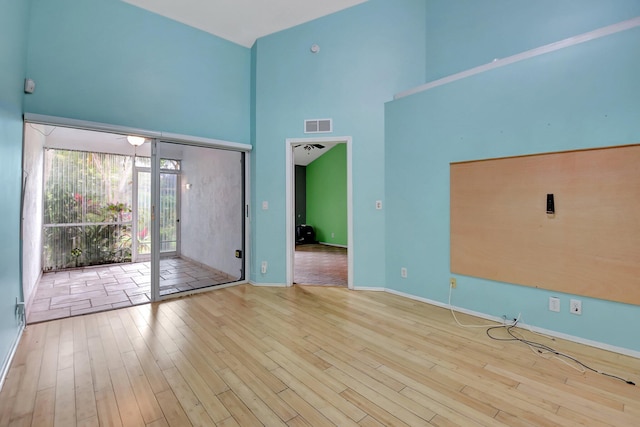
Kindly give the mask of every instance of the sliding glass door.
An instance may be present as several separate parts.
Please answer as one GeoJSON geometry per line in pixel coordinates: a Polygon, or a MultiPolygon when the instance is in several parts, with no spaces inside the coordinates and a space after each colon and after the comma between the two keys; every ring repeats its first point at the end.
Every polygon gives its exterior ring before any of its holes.
{"type": "Polygon", "coordinates": [[[158,297],[162,297],[236,282],[244,279],[245,205],[245,180],[244,157],[243,152],[157,141],[151,169],[155,177],[152,193],[155,197],[151,207],[151,216],[156,219],[152,236],[152,247],[158,252],[152,264],[157,264],[158,297]],[[158,239],[157,243],[153,242],[154,235],[158,239]]]}

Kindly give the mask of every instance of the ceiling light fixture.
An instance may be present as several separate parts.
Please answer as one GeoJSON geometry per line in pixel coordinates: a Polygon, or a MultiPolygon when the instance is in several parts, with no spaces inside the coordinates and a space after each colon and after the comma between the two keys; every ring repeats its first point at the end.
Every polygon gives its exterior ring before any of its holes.
{"type": "Polygon", "coordinates": [[[145,143],[146,139],[144,137],[136,136],[129,135],[128,137],[127,135],[127,140],[132,146],[136,147],[140,146],[145,143]]]}

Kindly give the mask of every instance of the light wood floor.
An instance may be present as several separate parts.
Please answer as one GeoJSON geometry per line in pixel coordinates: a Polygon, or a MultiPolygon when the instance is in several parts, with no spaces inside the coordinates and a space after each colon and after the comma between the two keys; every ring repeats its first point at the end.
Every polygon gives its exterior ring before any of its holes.
{"type": "MultiPolygon", "coordinates": [[[[455,326],[449,311],[389,294],[324,287],[260,288],[244,285],[155,304],[142,305],[28,326],[0,395],[0,425],[47,426],[168,426],[326,426],[508,425],[512,426],[637,425],[640,417],[640,388],[592,373],[582,374],[559,362],[538,357],[522,345],[489,340],[483,329],[463,329],[455,326]]],[[[557,340],[553,345],[602,370],[638,381],[640,374],[640,360],[557,340]]],[[[475,319],[460,315],[460,321],[471,322],[475,319]]]]}

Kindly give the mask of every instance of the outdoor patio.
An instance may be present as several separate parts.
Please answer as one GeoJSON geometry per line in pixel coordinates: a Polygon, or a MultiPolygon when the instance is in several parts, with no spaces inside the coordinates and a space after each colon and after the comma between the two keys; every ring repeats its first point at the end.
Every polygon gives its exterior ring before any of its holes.
{"type": "MultiPolygon", "coordinates": [[[[33,303],[28,314],[27,323],[33,323],[142,304],[150,302],[150,262],[141,262],[89,267],[48,273],[44,273],[39,282],[33,303]]],[[[165,295],[227,283],[238,279],[214,269],[180,258],[168,258],[160,260],[160,294],[165,295]]]]}

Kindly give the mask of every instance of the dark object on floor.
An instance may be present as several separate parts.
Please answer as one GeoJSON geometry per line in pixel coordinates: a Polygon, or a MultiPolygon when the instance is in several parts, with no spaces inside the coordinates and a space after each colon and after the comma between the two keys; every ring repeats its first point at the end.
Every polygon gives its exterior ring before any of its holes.
{"type": "Polygon", "coordinates": [[[319,243],[315,239],[315,232],[312,226],[304,224],[296,226],[296,244],[312,244],[319,243]]]}

